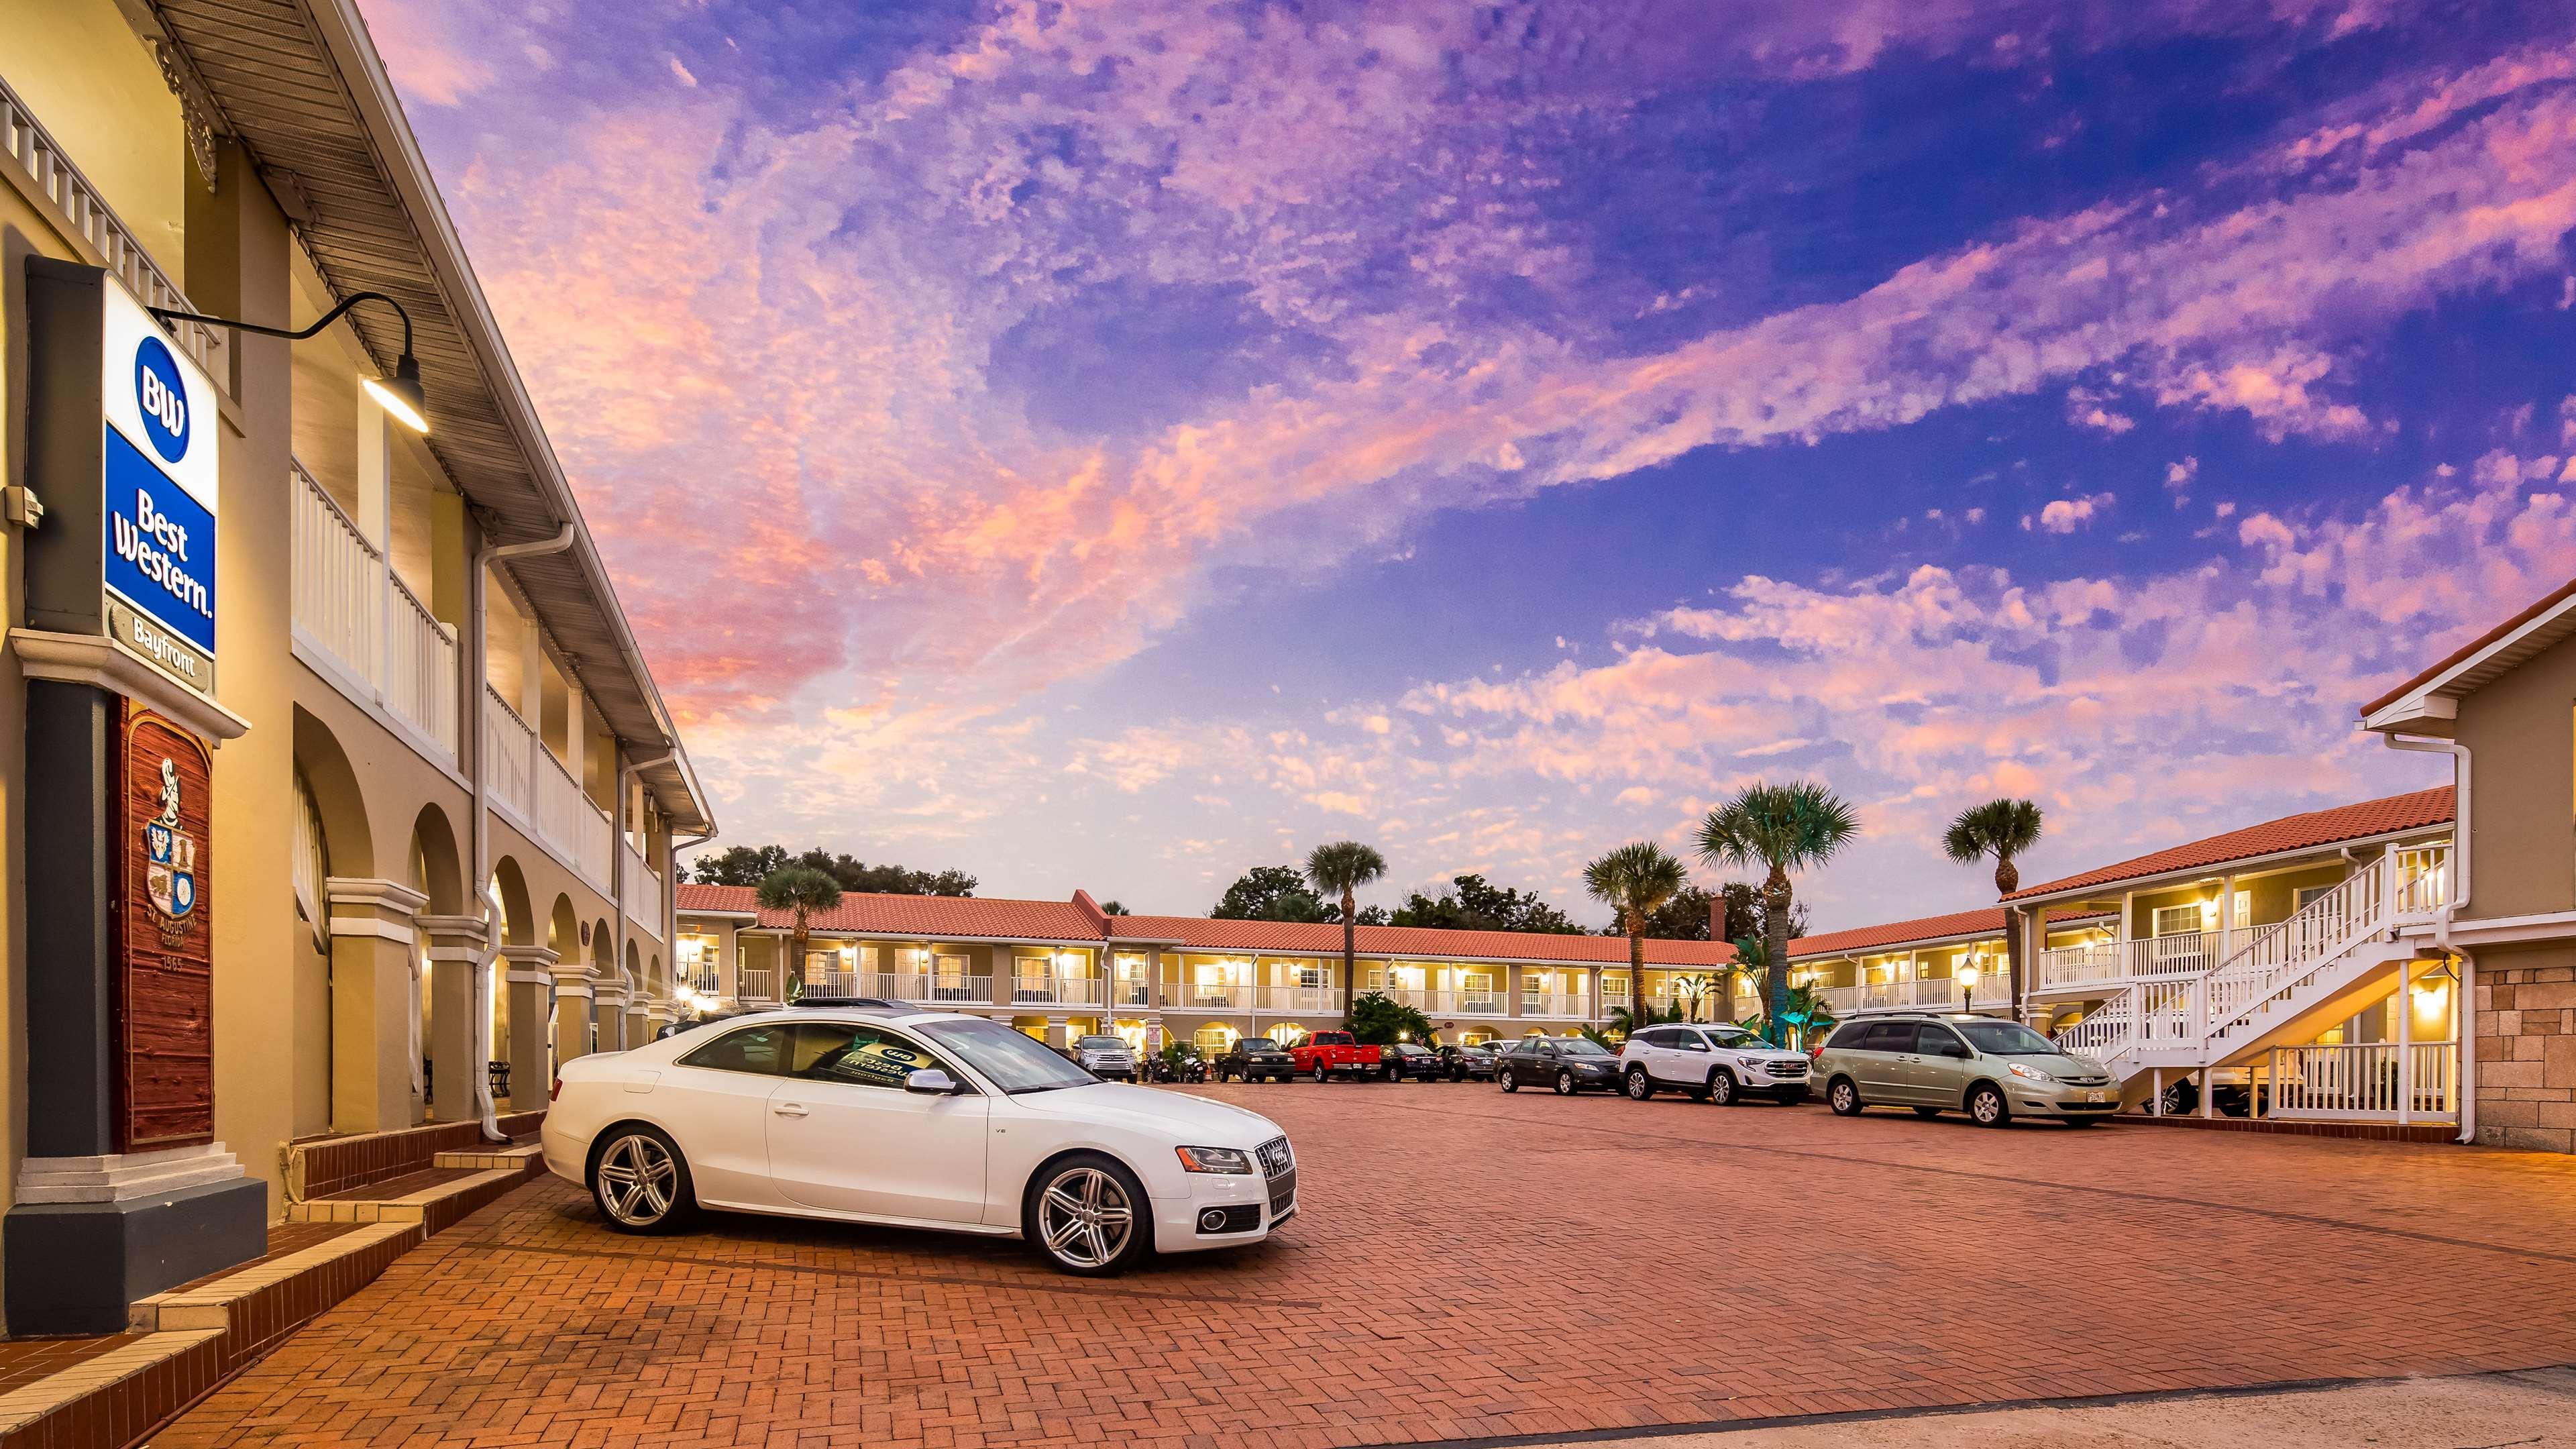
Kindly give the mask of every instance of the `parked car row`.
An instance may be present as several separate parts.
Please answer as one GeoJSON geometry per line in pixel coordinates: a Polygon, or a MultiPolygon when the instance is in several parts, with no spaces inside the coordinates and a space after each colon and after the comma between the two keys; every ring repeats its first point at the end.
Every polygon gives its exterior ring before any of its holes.
{"type": "Polygon", "coordinates": [[[1349,1031],[1312,1032],[1292,1047],[1268,1037],[1242,1037],[1209,1064],[1208,1076],[1219,1082],[1285,1082],[1300,1076],[1319,1082],[1336,1080],[1427,1081],[1458,1082],[1491,1079],[1496,1073],[1497,1048],[1483,1044],[1431,1047],[1409,1042],[1381,1046],[1359,1044],[1349,1031]]]}

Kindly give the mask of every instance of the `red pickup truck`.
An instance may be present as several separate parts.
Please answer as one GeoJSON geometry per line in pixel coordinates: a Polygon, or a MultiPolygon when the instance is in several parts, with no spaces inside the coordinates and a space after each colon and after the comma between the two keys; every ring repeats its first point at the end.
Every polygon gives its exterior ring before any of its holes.
{"type": "Polygon", "coordinates": [[[1378,1046],[1356,1044],[1352,1032],[1336,1030],[1313,1032],[1290,1049],[1295,1071],[1320,1082],[1336,1076],[1373,1079],[1382,1075],[1381,1052],[1378,1046]]]}

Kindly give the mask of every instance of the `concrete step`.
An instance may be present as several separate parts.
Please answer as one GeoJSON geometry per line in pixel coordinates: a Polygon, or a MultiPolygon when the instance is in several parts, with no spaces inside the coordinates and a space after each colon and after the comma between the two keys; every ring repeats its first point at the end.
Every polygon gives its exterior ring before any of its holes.
{"type": "Polygon", "coordinates": [[[505,1145],[493,1144],[465,1150],[443,1151],[436,1154],[432,1165],[439,1169],[512,1170],[531,1173],[542,1171],[541,1146],[532,1138],[505,1145]]]}

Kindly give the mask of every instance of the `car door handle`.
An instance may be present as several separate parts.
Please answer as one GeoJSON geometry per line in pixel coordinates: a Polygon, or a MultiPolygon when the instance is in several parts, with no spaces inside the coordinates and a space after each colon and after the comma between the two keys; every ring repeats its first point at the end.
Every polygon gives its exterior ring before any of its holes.
{"type": "Polygon", "coordinates": [[[800,1104],[790,1102],[773,1106],[773,1112],[777,1115],[792,1117],[804,1117],[809,1115],[808,1110],[800,1104]]]}

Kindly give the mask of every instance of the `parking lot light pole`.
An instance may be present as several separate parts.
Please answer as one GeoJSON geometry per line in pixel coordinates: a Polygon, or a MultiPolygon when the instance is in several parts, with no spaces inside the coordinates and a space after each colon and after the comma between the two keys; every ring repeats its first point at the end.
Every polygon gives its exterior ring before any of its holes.
{"type": "Polygon", "coordinates": [[[1973,959],[1959,967],[1957,974],[1963,989],[1963,1011],[1973,1011],[1973,991],[1980,972],[1973,959]]]}

